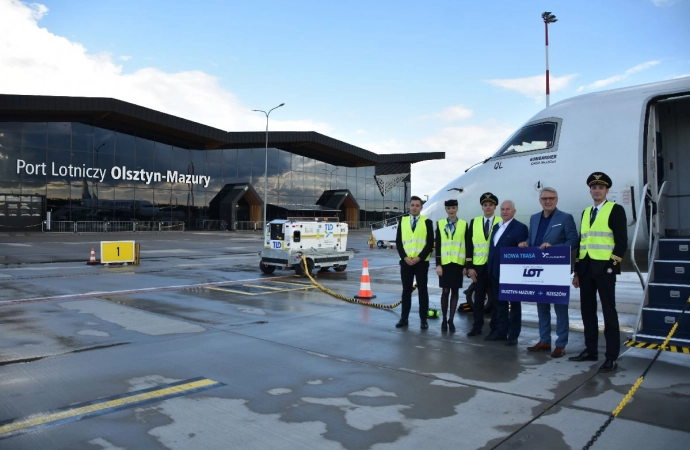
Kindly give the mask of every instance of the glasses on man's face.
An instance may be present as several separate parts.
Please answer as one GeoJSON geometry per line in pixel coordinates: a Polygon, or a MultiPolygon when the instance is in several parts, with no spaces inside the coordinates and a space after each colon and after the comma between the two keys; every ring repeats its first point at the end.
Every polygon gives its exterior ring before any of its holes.
{"type": "Polygon", "coordinates": [[[549,202],[554,201],[558,198],[556,197],[543,197],[539,199],[543,202],[549,202]]]}

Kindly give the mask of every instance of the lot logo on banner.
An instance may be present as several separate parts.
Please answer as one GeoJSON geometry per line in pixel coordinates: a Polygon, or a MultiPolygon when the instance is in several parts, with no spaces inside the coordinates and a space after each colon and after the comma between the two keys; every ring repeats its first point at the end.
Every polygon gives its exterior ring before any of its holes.
{"type": "Polygon", "coordinates": [[[569,246],[551,247],[546,250],[542,250],[536,247],[522,249],[518,248],[501,248],[501,264],[499,286],[499,300],[510,301],[522,301],[548,303],[565,304],[569,303],[571,263],[570,259],[571,255],[569,246]]]}

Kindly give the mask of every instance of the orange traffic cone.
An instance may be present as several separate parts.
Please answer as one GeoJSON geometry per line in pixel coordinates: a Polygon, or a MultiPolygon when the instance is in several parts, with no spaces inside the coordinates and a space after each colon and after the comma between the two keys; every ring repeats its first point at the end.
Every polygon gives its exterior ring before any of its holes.
{"type": "Polygon", "coordinates": [[[88,262],[87,261],[87,265],[96,265],[100,263],[96,260],[95,254],[95,251],[93,247],[91,249],[90,258],[88,262]]]}
{"type": "Polygon", "coordinates": [[[372,294],[370,283],[370,279],[368,269],[368,263],[367,259],[364,259],[361,280],[360,290],[358,295],[355,295],[355,298],[360,299],[372,299],[376,297],[376,296],[372,294]]]}

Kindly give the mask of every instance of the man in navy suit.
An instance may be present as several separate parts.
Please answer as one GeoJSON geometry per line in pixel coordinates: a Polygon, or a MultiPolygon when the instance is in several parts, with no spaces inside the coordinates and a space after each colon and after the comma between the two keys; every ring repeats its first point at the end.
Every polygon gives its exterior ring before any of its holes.
{"type": "Polygon", "coordinates": [[[521,329],[521,302],[509,302],[500,300],[499,293],[500,265],[500,249],[504,247],[517,247],[522,242],[526,241],[528,236],[528,229],[526,225],[514,219],[516,211],[514,201],[508,200],[501,203],[500,212],[502,221],[494,226],[489,249],[488,269],[490,287],[496,300],[492,316],[496,323],[496,328],[484,339],[488,341],[507,341],[504,345],[511,346],[517,345],[518,339],[521,329]]]}
{"type": "MultiPolygon", "coordinates": [[[[544,187],[540,192],[540,201],[543,211],[530,216],[529,237],[527,241],[520,243],[520,248],[531,247],[537,247],[544,249],[553,246],[569,246],[572,252],[579,244],[579,238],[573,216],[557,209],[558,197],[557,191],[550,187],[544,187]]],[[[565,353],[565,348],[568,342],[569,327],[568,304],[554,304],[554,309],[556,316],[556,330],[557,336],[555,349],[551,354],[551,358],[561,358],[565,353]]],[[[550,303],[537,302],[537,307],[539,322],[540,341],[535,345],[526,349],[531,352],[551,351],[551,324],[550,303]]]]}

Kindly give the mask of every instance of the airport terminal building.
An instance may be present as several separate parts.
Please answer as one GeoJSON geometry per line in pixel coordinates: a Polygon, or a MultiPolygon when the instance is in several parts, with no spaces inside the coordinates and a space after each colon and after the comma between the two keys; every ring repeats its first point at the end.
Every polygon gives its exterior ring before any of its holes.
{"type": "Polygon", "coordinates": [[[355,228],[404,213],[406,199],[411,195],[411,163],[446,157],[443,152],[380,155],[315,132],[269,132],[267,159],[265,147],[266,132],[228,132],[115,99],[47,96],[0,95],[0,231],[41,231],[44,221],[183,221],[189,229],[221,223],[229,229],[250,229],[261,225],[264,196],[264,169],[267,160],[267,218],[337,216],[355,228]]]}

